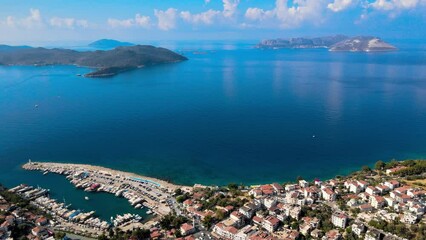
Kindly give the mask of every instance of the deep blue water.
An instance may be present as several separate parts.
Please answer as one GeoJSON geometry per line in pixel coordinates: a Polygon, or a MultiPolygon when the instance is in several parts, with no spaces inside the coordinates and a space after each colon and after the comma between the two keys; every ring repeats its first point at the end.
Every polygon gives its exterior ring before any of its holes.
{"type": "Polygon", "coordinates": [[[193,54],[187,46],[179,48],[190,60],[185,62],[151,67],[122,74],[110,79],[88,79],[75,76],[91,70],[69,66],[41,67],[0,67],[0,163],[3,170],[0,174],[0,181],[11,186],[22,182],[37,183],[45,181],[19,170],[19,166],[30,158],[35,161],[51,161],[95,164],[135,172],[184,184],[225,184],[232,182],[249,184],[293,180],[298,176],[326,178],[345,173],[376,161],[426,156],[426,48],[404,48],[397,52],[385,53],[334,53],[323,50],[260,50],[247,47],[214,45],[205,48],[208,54],[193,54]]]}

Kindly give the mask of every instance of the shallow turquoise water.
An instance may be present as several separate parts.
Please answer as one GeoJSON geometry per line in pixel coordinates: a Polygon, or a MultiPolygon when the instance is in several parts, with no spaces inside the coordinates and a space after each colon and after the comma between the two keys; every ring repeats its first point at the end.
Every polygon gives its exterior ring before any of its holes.
{"type": "Polygon", "coordinates": [[[184,184],[225,184],[232,182],[251,184],[276,181],[281,182],[294,179],[298,176],[326,178],[347,172],[378,160],[426,156],[426,52],[422,49],[403,49],[399,52],[371,54],[359,53],[331,53],[325,50],[258,50],[245,47],[214,46],[205,54],[195,54],[190,51],[182,51],[190,60],[182,63],[163,65],[125,73],[110,79],[87,79],[75,76],[90,70],[71,66],[39,67],[0,67],[0,163],[7,172],[0,174],[0,181],[10,185],[35,182],[33,175],[17,174],[18,166],[28,160],[88,163],[135,172],[184,184]]]}

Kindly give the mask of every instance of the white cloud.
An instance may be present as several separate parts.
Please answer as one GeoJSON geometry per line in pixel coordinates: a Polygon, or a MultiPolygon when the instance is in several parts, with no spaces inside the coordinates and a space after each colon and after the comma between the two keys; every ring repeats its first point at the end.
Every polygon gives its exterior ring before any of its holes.
{"type": "Polygon", "coordinates": [[[385,11],[398,10],[402,10],[413,9],[422,4],[425,4],[426,2],[425,0],[376,0],[368,5],[372,7],[373,8],[379,10],[385,11]]]}
{"type": "Polygon", "coordinates": [[[56,27],[61,27],[74,28],[75,20],[76,19],[70,18],[64,18],[54,17],[50,19],[50,25],[56,27]]]}
{"type": "Polygon", "coordinates": [[[371,2],[364,2],[363,6],[364,10],[360,18],[356,23],[359,23],[370,18],[375,12],[379,12],[386,13],[391,20],[395,18],[404,11],[409,11],[413,10],[423,12],[426,10],[426,0],[375,0],[371,2]]]}
{"type": "MultiPolygon", "coordinates": [[[[194,14],[189,11],[184,11],[180,12],[180,17],[185,21],[194,24],[204,24],[208,25],[212,24],[216,21],[234,17],[237,9],[240,2],[240,0],[222,0],[223,9],[222,11],[210,9],[204,12],[194,14]]],[[[205,0],[205,3],[209,3],[211,1],[209,0],[205,0]]]]}
{"type": "Polygon", "coordinates": [[[270,10],[266,10],[258,8],[250,8],[246,10],[245,17],[249,20],[253,21],[278,20],[280,27],[285,28],[292,28],[300,26],[302,23],[306,22],[317,23],[323,21],[323,12],[325,8],[325,0],[293,0],[293,5],[289,6],[288,0],[276,0],[275,8],[270,10]]]}
{"type": "Polygon", "coordinates": [[[71,18],[51,17],[53,18],[47,19],[42,17],[40,10],[36,9],[30,9],[30,12],[29,16],[22,18],[16,18],[12,16],[8,16],[5,21],[0,21],[0,24],[12,28],[29,28],[27,29],[36,28],[41,28],[47,26],[58,28],[64,28],[73,29],[76,27],[86,28],[89,27],[89,23],[87,20],[71,18]]]}
{"type": "Polygon", "coordinates": [[[136,14],[135,19],[135,24],[142,27],[147,28],[149,28],[151,25],[151,18],[148,16],[143,16],[139,14],[136,14]]]}
{"type": "Polygon", "coordinates": [[[73,29],[76,27],[87,28],[89,27],[89,22],[86,20],[81,19],[67,18],[54,17],[50,19],[49,24],[54,27],[66,28],[73,29]]]}
{"type": "Polygon", "coordinates": [[[422,0],[377,0],[371,3],[370,2],[370,6],[376,9],[385,11],[396,10],[411,9],[417,7],[421,3],[425,3],[426,1],[422,0]]]}
{"type": "Polygon", "coordinates": [[[177,9],[171,8],[170,8],[165,11],[155,9],[154,11],[154,15],[157,17],[158,21],[158,25],[159,29],[167,31],[175,28],[176,27],[177,9]]]}
{"type": "Polygon", "coordinates": [[[233,17],[235,14],[237,9],[240,2],[240,0],[223,0],[223,15],[228,18],[233,17]]]}
{"type": "Polygon", "coordinates": [[[339,12],[344,10],[350,7],[356,3],[358,1],[356,0],[334,0],[334,2],[328,4],[327,7],[329,9],[335,12],[339,12]]]}
{"type": "Polygon", "coordinates": [[[7,16],[5,20],[1,21],[0,20],[0,25],[2,25],[11,28],[15,27],[28,28],[38,28],[43,26],[44,25],[42,17],[40,11],[37,9],[30,9],[30,13],[27,17],[21,18],[16,18],[12,16],[7,16]]]}
{"type": "Polygon", "coordinates": [[[263,20],[269,18],[271,18],[274,14],[274,12],[272,11],[266,11],[262,9],[258,8],[248,8],[246,11],[245,16],[247,19],[252,20],[263,20]]]}
{"type": "Polygon", "coordinates": [[[213,23],[215,18],[221,14],[221,12],[210,9],[210,10],[197,14],[192,14],[188,11],[182,11],[180,14],[181,17],[184,21],[196,24],[202,23],[205,24],[211,24],[213,23]]]}
{"type": "Polygon", "coordinates": [[[19,24],[20,25],[27,28],[39,27],[43,25],[41,14],[39,10],[40,9],[30,9],[30,15],[27,17],[23,19],[22,19],[18,22],[19,24]]]}
{"type": "Polygon", "coordinates": [[[15,20],[12,16],[9,16],[5,19],[7,20],[3,23],[7,24],[5,25],[9,27],[14,27],[15,25],[15,20]]]}
{"type": "Polygon", "coordinates": [[[120,28],[118,27],[128,28],[134,26],[134,19],[121,19],[109,18],[107,21],[108,25],[113,28],[120,28]]]}
{"type": "Polygon", "coordinates": [[[151,18],[148,16],[143,16],[139,14],[136,14],[134,18],[125,19],[121,19],[109,18],[107,21],[108,25],[113,28],[128,28],[132,27],[137,26],[145,28],[149,28],[151,25],[151,18]]]}

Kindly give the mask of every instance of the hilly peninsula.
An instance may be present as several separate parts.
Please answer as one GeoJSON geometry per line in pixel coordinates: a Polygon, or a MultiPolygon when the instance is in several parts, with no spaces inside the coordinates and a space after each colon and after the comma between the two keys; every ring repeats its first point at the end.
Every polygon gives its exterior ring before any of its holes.
{"type": "Polygon", "coordinates": [[[282,39],[284,38],[265,40],[261,41],[260,43],[256,45],[257,48],[276,49],[286,48],[293,49],[302,49],[325,48],[330,50],[328,51],[341,51],[364,52],[387,51],[393,51],[398,49],[394,46],[385,42],[381,39],[377,37],[371,36],[362,36],[350,37],[343,35],[336,35],[334,36],[330,36],[311,38],[294,38],[282,39]]]}
{"type": "Polygon", "coordinates": [[[3,46],[0,50],[0,65],[38,66],[53,65],[76,65],[95,69],[94,71],[85,75],[87,77],[110,77],[122,72],[138,68],[167,63],[173,63],[187,60],[187,58],[172,51],[164,48],[147,45],[142,45],[118,47],[112,50],[108,50],[88,51],[84,52],[67,49],[63,49],[55,48],[55,49],[3,46]]]}

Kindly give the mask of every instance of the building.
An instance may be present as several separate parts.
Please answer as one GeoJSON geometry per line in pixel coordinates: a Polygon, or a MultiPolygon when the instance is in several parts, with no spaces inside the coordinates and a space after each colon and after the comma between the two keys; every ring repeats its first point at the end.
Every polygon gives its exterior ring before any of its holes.
{"type": "Polygon", "coordinates": [[[373,210],[373,207],[369,204],[362,204],[364,205],[360,205],[359,208],[361,212],[369,212],[373,210]]]}
{"type": "Polygon", "coordinates": [[[270,198],[265,198],[264,201],[264,206],[269,209],[270,208],[276,206],[277,202],[275,198],[274,198],[268,197],[270,198]]]}
{"type": "Polygon", "coordinates": [[[38,226],[39,227],[34,227],[31,232],[34,236],[39,237],[42,239],[45,239],[49,237],[49,234],[46,228],[38,226]]]}
{"type": "Polygon", "coordinates": [[[352,227],[352,231],[358,236],[362,236],[360,235],[363,234],[365,232],[366,228],[364,224],[360,222],[358,222],[353,224],[352,223],[351,229],[352,227]]]}
{"type": "Polygon", "coordinates": [[[277,194],[281,194],[284,193],[284,189],[281,185],[277,183],[272,183],[274,184],[271,184],[273,188],[277,194]]]}
{"type": "Polygon", "coordinates": [[[262,227],[266,230],[270,232],[274,232],[278,227],[280,222],[279,219],[273,216],[267,216],[262,222],[262,227]]]}
{"type": "Polygon", "coordinates": [[[385,185],[391,189],[393,190],[394,189],[400,187],[400,183],[398,181],[394,180],[389,180],[391,181],[387,181],[383,184],[385,185]]]}
{"type": "Polygon", "coordinates": [[[221,237],[228,239],[234,239],[238,232],[238,231],[235,227],[231,226],[227,227],[223,225],[225,224],[219,223],[217,224],[216,224],[212,231],[221,237]]]}
{"type": "Polygon", "coordinates": [[[389,175],[391,175],[397,172],[406,168],[405,166],[399,166],[394,168],[388,169],[386,170],[386,174],[389,175]]]}
{"type": "Polygon", "coordinates": [[[379,209],[383,208],[384,207],[386,202],[384,198],[380,196],[370,196],[370,203],[374,208],[379,209]]]}
{"type": "Polygon", "coordinates": [[[345,228],[349,217],[342,213],[334,213],[332,216],[332,222],[334,226],[342,228],[345,228]]]}
{"type": "Polygon", "coordinates": [[[351,182],[350,184],[349,182],[347,189],[348,187],[349,191],[356,194],[361,192],[362,189],[357,182],[351,182]]]}
{"type": "Polygon", "coordinates": [[[181,225],[180,230],[181,234],[185,236],[185,235],[189,235],[195,232],[195,228],[191,225],[187,223],[185,223],[181,225]]]}
{"type": "Polygon", "coordinates": [[[36,225],[40,226],[44,226],[47,225],[48,221],[46,217],[41,217],[35,220],[36,224],[36,225]]]}
{"type": "Polygon", "coordinates": [[[415,214],[410,212],[406,212],[404,213],[403,222],[404,222],[408,224],[415,224],[418,220],[418,216],[415,214]]]}
{"type": "Polygon", "coordinates": [[[263,218],[258,216],[254,216],[252,220],[255,225],[260,225],[258,226],[262,225],[263,219],[263,218]]]}
{"type": "Polygon", "coordinates": [[[249,239],[250,236],[255,234],[257,231],[255,227],[250,225],[248,225],[243,228],[235,235],[233,240],[245,240],[249,239]]]}
{"type": "Polygon", "coordinates": [[[299,180],[299,186],[303,188],[305,188],[309,186],[309,183],[307,181],[303,180],[299,180]]]}
{"type": "Polygon", "coordinates": [[[327,201],[335,201],[336,199],[336,195],[337,197],[336,193],[330,188],[326,187],[321,190],[321,191],[323,199],[327,201]]]}
{"type": "Polygon", "coordinates": [[[365,235],[365,240],[380,240],[381,238],[381,233],[379,231],[372,229],[374,230],[368,230],[365,235]]]}
{"type": "Polygon", "coordinates": [[[375,188],[380,191],[378,192],[383,195],[387,193],[391,190],[388,186],[384,185],[380,185],[375,188]]]}
{"type": "Polygon", "coordinates": [[[322,239],[323,240],[338,240],[342,239],[342,236],[338,230],[333,229],[333,230],[328,231],[322,239]]]}
{"type": "Polygon", "coordinates": [[[242,214],[246,217],[250,219],[254,216],[255,211],[252,209],[246,206],[244,206],[240,208],[239,211],[242,214]]]}
{"type": "Polygon", "coordinates": [[[371,195],[376,195],[380,193],[380,192],[376,187],[370,186],[364,191],[367,193],[371,195]]]}
{"type": "Polygon", "coordinates": [[[233,224],[231,224],[237,228],[240,228],[244,226],[245,224],[245,216],[241,213],[237,211],[235,211],[230,214],[230,218],[233,222],[233,224]]]}

